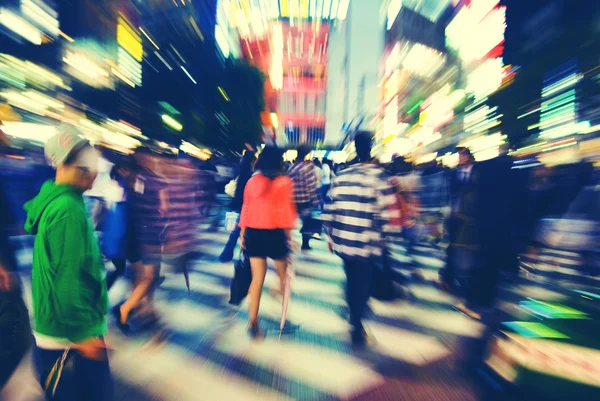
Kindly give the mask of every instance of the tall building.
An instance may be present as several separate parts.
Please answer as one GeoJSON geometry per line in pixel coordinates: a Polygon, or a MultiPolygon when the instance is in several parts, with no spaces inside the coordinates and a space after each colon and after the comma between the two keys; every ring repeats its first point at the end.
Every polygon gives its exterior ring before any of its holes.
{"type": "Polygon", "coordinates": [[[327,145],[333,146],[338,145],[343,141],[347,132],[358,127],[369,129],[375,129],[373,118],[376,114],[379,106],[379,61],[383,53],[385,28],[380,16],[380,10],[383,0],[353,0],[349,6],[347,18],[332,26],[330,34],[330,45],[328,65],[327,102],[327,145]]]}
{"type": "MultiPolygon", "coordinates": [[[[265,140],[289,145],[308,144],[319,148],[328,141],[326,132],[327,104],[328,56],[331,31],[335,25],[346,19],[350,0],[301,0],[297,1],[279,0],[244,1],[221,0],[219,7],[223,9],[228,22],[227,26],[234,29],[238,36],[241,58],[260,68],[265,75],[266,109],[263,114],[265,140]]],[[[225,49],[227,41],[222,39],[225,49]]]]}

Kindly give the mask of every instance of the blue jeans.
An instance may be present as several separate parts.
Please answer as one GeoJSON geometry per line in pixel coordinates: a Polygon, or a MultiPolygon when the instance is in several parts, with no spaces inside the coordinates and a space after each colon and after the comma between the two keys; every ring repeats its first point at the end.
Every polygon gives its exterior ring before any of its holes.
{"type": "MultiPolygon", "coordinates": [[[[66,363],[56,389],[55,395],[52,401],[112,401],[114,396],[113,393],[113,385],[111,377],[108,359],[101,361],[90,360],[85,358],[75,351],[71,349],[70,353],[71,357],[70,362],[66,363]]],[[[63,354],[64,350],[48,350],[39,348],[35,346],[33,353],[34,364],[40,384],[44,389],[45,382],[55,363],[63,354]]]]}

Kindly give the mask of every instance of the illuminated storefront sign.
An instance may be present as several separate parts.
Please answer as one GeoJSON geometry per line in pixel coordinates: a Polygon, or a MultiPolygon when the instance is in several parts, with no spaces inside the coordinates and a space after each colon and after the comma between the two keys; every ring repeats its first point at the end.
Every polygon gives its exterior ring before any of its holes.
{"type": "Polygon", "coordinates": [[[446,42],[448,47],[457,52],[463,62],[468,63],[482,59],[496,47],[504,41],[504,36],[506,28],[506,7],[496,7],[498,0],[479,0],[477,1],[472,1],[470,5],[462,8],[446,29],[446,42]]]}
{"type": "Polygon", "coordinates": [[[489,95],[499,89],[506,75],[506,69],[505,69],[502,58],[495,58],[486,60],[467,76],[467,92],[472,93],[476,99],[479,99],[489,95]]]}
{"type": "Polygon", "coordinates": [[[133,28],[127,22],[123,17],[119,17],[117,29],[117,43],[131,55],[136,61],[141,62],[143,55],[143,49],[141,37],[137,34],[133,28]]]}
{"type": "Polygon", "coordinates": [[[109,72],[87,56],[81,53],[73,51],[66,51],[63,61],[71,68],[67,68],[67,72],[68,72],[75,77],[91,86],[98,87],[106,87],[110,86],[109,72]]]}
{"type": "Polygon", "coordinates": [[[59,33],[59,28],[58,15],[55,11],[42,1],[38,0],[35,4],[32,0],[21,0],[21,11],[25,18],[27,19],[35,25],[41,28],[44,32],[53,37],[57,37],[59,33]]]}
{"type": "Polygon", "coordinates": [[[0,25],[2,25],[14,33],[36,45],[42,45],[42,33],[38,29],[16,14],[5,8],[0,8],[0,25]]]}

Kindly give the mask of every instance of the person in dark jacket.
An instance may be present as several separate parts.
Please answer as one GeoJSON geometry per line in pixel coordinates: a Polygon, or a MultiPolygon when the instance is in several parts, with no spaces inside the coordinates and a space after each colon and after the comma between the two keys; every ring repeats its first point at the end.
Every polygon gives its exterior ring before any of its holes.
{"type": "MultiPolygon", "coordinates": [[[[459,165],[450,178],[450,203],[451,211],[447,221],[448,238],[451,245],[456,241],[460,226],[461,226],[461,221],[456,215],[464,193],[465,188],[469,188],[471,184],[472,172],[475,165],[475,159],[468,148],[458,148],[459,161],[459,165]]],[[[440,286],[447,291],[451,291],[453,287],[455,278],[454,273],[456,268],[455,263],[456,257],[453,252],[457,248],[450,245],[447,249],[446,266],[440,273],[440,286]]]]}
{"type": "MultiPolygon", "coordinates": [[[[231,210],[240,214],[242,208],[245,188],[248,181],[252,176],[253,172],[253,169],[256,159],[254,152],[246,151],[242,157],[240,163],[240,172],[238,177],[234,196],[231,205],[231,210]]],[[[233,260],[234,252],[241,230],[237,223],[235,227],[231,233],[227,242],[219,258],[219,261],[224,263],[233,260]]]]}
{"type": "MultiPolygon", "coordinates": [[[[9,239],[8,232],[9,226],[14,224],[14,214],[10,209],[9,202],[0,186],[0,362],[0,392],[15,370],[31,344],[31,332],[29,321],[28,311],[22,298],[19,280],[16,274],[17,263],[12,246],[9,239]]],[[[0,148],[6,138],[0,129],[0,148]]]]}

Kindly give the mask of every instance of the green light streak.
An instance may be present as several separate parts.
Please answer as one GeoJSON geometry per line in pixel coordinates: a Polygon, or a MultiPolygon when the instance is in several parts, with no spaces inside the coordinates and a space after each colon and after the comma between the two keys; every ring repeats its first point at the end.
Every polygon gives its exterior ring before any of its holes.
{"type": "Polygon", "coordinates": [[[410,108],[407,112],[407,114],[410,114],[418,108],[423,102],[423,100],[422,100],[418,102],[410,108]]]}

